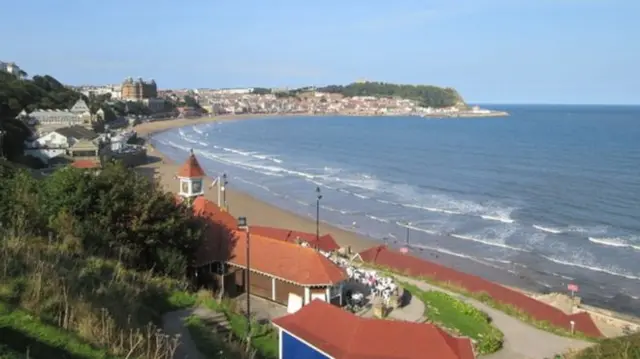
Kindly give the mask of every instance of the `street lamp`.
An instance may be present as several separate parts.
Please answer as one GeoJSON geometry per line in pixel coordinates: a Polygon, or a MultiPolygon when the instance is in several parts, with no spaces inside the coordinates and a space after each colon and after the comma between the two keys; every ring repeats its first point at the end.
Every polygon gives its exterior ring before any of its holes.
{"type": "Polygon", "coordinates": [[[316,189],[317,198],[316,213],[316,246],[319,242],[319,236],[320,238],[319,231],[319,217],[320,201],[322,198],[321,190],[319,186],[317,186],[316,189]]]}
{"type": "Polygon", "coordinates": [[[411,222],[406,222],[406,237],[405,239],[406,245],[409,245],[410,235],[410,230],[409,226],[413,225],[412,224],[411,222]]]}
{"type": "Polygon", "coordinates": [[[223,205],[226,211],[227,208],[226,193],[226,187],[228,183],[227,178],[227,174],[225,173],[223,173],[222,178],[222,187],[221,189],[223,193],[223,205]]]}
{"type": "Polygon", "coordinates": [[[246,217],[238,217],[237,221],[238,223],[238,229],[245,231],[246,235],[246,267],[245,278],[246,300],[246,307],[247,329],[247,341],[250,342],[251,336],[251,310],[250,297],[251,293],[250,280],[250,242],[250,232],[248,224],[246,217]]]}

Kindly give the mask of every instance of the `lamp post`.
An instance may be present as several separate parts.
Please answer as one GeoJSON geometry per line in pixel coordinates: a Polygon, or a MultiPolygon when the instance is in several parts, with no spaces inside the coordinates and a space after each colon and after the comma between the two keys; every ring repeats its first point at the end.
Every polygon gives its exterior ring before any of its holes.
{"type": "Polygon", "coordinates": [[[319,219],[320,201],[322,198],[321,190],[319,186],[317,186],[316,189],[317,200],[316,211],[316,246],[319,242],[319,236],[320,238],[319,231],[319,219]]]}
{"type": "Polygon", "coordinates": [[[250,232],[248,224],[246,217],[238,217],[238,228],[245,231],[246,235],[246,267],[245,278],[246,300],[246,306],[247,328],[247,340],[250,344],[251,334],[251,308],[250,297],[251,293],[250,280],[250,273],[251,269],[250,264],[250,232]]]}
{"type": "Polygon", "coordinates": [[[406,237],[405,239],[407,247],[409,245],[410,235],[410,228],[407,226],[411,226],[413,224],[410,222],[406,222],[407,227],[406,228],[406,237]]]}
{"type": "Polygon", "coordinates": [[[222,188],[221,188],[223,196],[223,205],[225,210],[227,209],[226,192],[226,187],[228,183],[227,178],[227,174],[225,173],[223,173],[222,178],[222,188]]]}

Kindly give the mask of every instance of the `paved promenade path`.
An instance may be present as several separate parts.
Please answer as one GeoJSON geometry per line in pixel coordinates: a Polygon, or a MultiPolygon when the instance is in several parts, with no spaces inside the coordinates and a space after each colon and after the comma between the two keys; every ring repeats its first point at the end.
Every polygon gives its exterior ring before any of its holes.
{"type": "Polygon", "coordinates": [[[560,354],[568,351],[571,349],[582,349],[594,344],[592,343],[576,339],[559,336],[536,328],[474,299],[463,296],[418,280],[398,275],[393,275],[401,280],[414,285],[423,290],[434,290],[444,292],[470,304],[488,314],[492,319],[493,325],[503,332],[504,336],[504,344],[503,349],[496,353],[485,356],[482,358],[495,359],[540,359],[553,358],[555,354],[560,354]]]}

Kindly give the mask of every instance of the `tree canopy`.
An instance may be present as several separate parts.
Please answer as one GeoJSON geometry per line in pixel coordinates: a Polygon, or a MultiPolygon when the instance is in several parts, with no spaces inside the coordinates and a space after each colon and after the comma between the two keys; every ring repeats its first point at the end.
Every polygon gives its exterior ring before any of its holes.
{"type": "Polygon", "coordinates": [[[12,160],[21,155],[24,143],[31,133],[30,129],[20,121],[14,118],[23,110],[32,111],[38,108],[49,109],[68,109],[83,95],[67,88],[54,78],[50,76],[35,76],[31,79],[21,79],[8,73],[0,72],[0,131],[4,131],[5,135],[1,142],[3,155],[12,160]]]}
{"type": "Polygon", "coordinates": [[[152,269],[161,273],[176,276],[183,275],[201,241],[204,223],[185,205],[177,204],[172,194],[164,192],[159,185],[134,171],[128,170],[119,164],[108,164],[97,176],[71,167],[58,170],[48,177],[39,180],[20,170],[5,172],[0,179],[0,228],[20,236],[44,236],[56,241],[78,254],[91,255],[118,260],[130,268],[142,270],[152,269]]]}
{"type": "Polygon", "coordinates": [[[316,89],[320,92],[337,93],[347,97],[360,96],[391,97],[399,97],[416,101],[421,105],[427,107],[448,107],[458,105],[464,101],[454,88],[443,88],[434,86],[422,85],[407,85],[378,82],[365,82],[363,83],[352,83],[346,86],[340,85],[332,85],[316,89]]]}

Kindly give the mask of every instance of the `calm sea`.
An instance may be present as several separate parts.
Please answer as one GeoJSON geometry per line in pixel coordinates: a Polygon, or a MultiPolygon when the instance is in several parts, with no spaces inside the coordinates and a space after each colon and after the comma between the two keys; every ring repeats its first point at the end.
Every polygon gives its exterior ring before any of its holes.
{"type": "Polygon", "coordinates": [[[540,291],[566,291],[567,283],[579,284],[582,298],[587,302],[629,312],[638,311],[640,292],[640,107],[592,106],[496,106],[511,113],[512,117],[479,119],[430,119],[407,117],[317,117],[235,121],[185,127],[156,135],[153,140],[155,147],[176,161],[183,161],[191,147],[211,175],[227,172],[231,185],[277,205],[304,215],[315,216],[315,187],[322,189],[321,216],[324,221],[392,244],[403,245],[407,240],[418,256],[434,252],[463,259],[519,277],[523,286],[540,291]]]}

